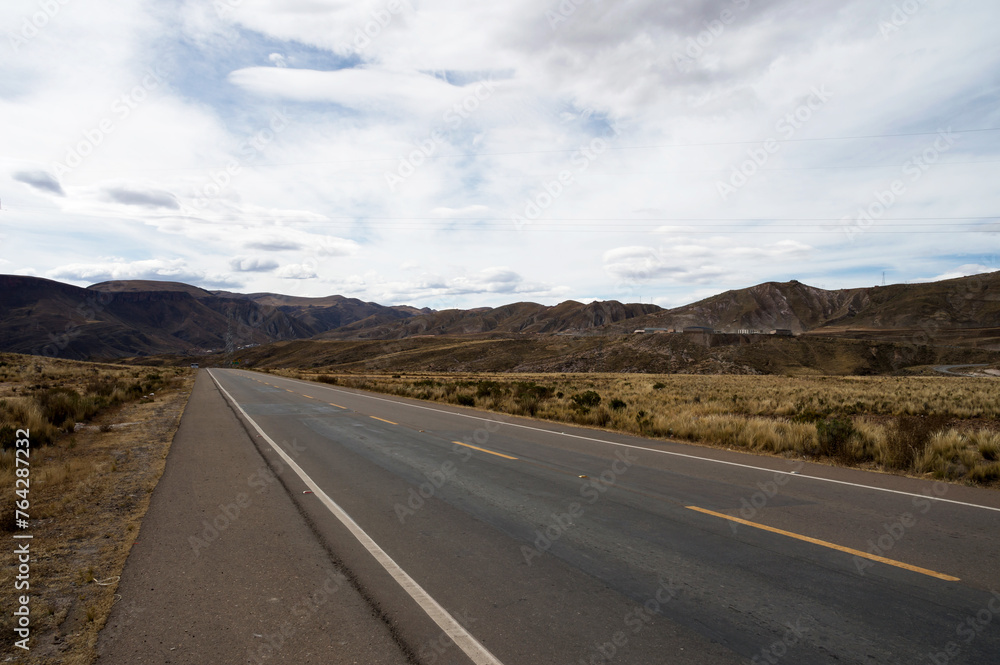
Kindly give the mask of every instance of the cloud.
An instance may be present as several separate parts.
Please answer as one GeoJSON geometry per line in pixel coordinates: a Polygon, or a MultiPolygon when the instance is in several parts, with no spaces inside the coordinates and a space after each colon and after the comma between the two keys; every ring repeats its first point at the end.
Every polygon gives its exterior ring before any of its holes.
{"type": "Polygon", "coordinates": [[[48,172],[39,170],[35,171],[20,171],[13,174],[12,176],[14,180],[24,183],[38,190],[60,196],[65,196],[65,193],[57,178],[48,172]]]}
{"type": "Polygon", "coordinates": [[[249,235],[254,238],[243,241],[243,248],[254,250],[283,252],[292,251],[300,251],[324,257],[350,256],[357,252],[359,247],[355,241],[334,236],[288,228],[279,233],[271,229],[244,231],[243,235],[249,235]]]}
{"type": "Polygon", "coordinates": [[[231,269],[238,272],[271,272],[277,269],[279,265],[276,261],[259,257],[235,257],[230,262],[231,269]]]}
{"type": "Polygon", "coordinates": [[[468,93],[461,87],[451,85],[437,77],[413,71],[394,71],[370,67],[362,67],[325,71],[287,68],[253,67],[233,71],[228,80],[233,84],[261,96],[290,99],[301,102],[328,102],[359,109],[378,107],[388,110],[401,107],[409,109],[444,108],[468,93]]]}
{"type": "Polygon", "coordinates": [[[284,279],[303,280],[314,279],[318,277],[315,267],[311,265],[303,263],[304,264],[291,264],[281,267],[275,274],[279,277],[284,279]]]}
{"type": "Polygon", "coordinates": [[[721,277],[729,272],[723,267],[699,260],[697,258],[673,251],[640,246],[630,246],[609,250],[603,254],[604,269],[612,276],[623,281],[640,283],[664,279],[682,283],[701,283],[721,277]]]}
{"type": "Polygon", "coordinates": [[[304,249],[304,245],[298,242],[276,239],[265,239],[246,242],[242,245],[248,249],[252,249],[268,251],[287,251],[304,249]]]}
{"type": "MultiPolygon", "coordinates": [[[[1000,209],[1000,195],[987,164],[1000,159],[1000,133],[962,134],[912,181],[902,164],[924,153],[937,137],[909,135],[952,125],[955,129],[993,127],[1000,95],[993,84],[1000,67],[990,0],[969,0],[954,7],[926,2],[892,34],[880,35],[880,23],[892,20],[892,3],[701,0],[632,0],[626,3],[511,0],[499,4],[425,0],[384,16],[385,0],[351,3],[310,0],[201,3],[186,0],[167,13],[148,3],[93,0],[100,12],[64,9],[4,65],[0,126],[19,128],[4,139],[3,157],[18,165],[70,164],[71,168],[17,174],[18,185],[3,194],[3,270],[95,275],[164,273],[166,279],[245,280],[248,289],[311,295],[337,293],[392,304],[471,306],[590,297],[670,302],[704,290],[718,291],[791,278],[831,288],[868,285],[886,269],[897,281],[958,274],[958,264],[989,265],[997,235],[957,219],[988,219],[1000,209]],[[150,247],[184,265],[123,268],[97,256],[146,257],[150,247]],[[878,220],[860,225],[849,220],[879,202],[897,178],[907,185],[878,220]],[[721,199],[718,185],[747,163],[752,174],[729,198],[721,199]],[[761,141],[786,138],[777,125],[791,114],[798,124],[792,138],[770,152],[761,141]],[[543,214],[522,230],[509,221],[532,202],[543,214]],[[798,113],[815,86],[832,93],[823,107],[798,113]],[[473,101],[472,91],[492,73],[498,89],[473,101]],[[159,70],[157,86],[144,85],[150,62],[159,70]],[[723,9],[731,9],[733,19],[719,26],[723,9]]],[[[17,27],[31,1],[0,4],[0,18],[17,27]]]]}
{"type": "Polygon", "coordinates": [[[930,278],[918,278],[910,280],[911,282],[920,283],[939,281],[953,279],[970,276],[992,272],[1000,269],[1000,266],[993,265],[992,267],[980,264],[965,264],[930,278]]]}
{"type": "Polygon", "coordinates": [[[46,276],[50,278],[93,283],[108,281],[135,280],[177,281],[205,287],[232,288],[242,287],[242,283],[234,281],[222,275],[209,275],[201,271],[191,270],[184,259],[154,259],[131,261],[120,259],[113,259],[102,262],[85,264],[79,263],[63,265],[47,272],[46,276]]]}
{"type": "Polygon", "coordinates": [[[148,208],[165,208],[179,210],[180,206],[175,196],[168,192],[154,189],[142,190],[126,187],[109,187],[104,190],[105,197],[110,200],[117,203],[148,208]]]}
{"type": "Polygon", "coordinates": [[[474,204],[460,208],[438,207],[431,210],[431,214],[442,217],[454,218],[482,216],[491,210],[488,206],[474,204]]]}

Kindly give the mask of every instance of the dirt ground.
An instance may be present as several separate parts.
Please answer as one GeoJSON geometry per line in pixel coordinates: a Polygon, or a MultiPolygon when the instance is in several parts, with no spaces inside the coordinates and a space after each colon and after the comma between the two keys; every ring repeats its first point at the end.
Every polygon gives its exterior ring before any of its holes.
{"type": "MultiPolygon", "coordinates": [[[[117,581],[131,548],[143,545],[135,541],[140,521],[147,509],[152,492],[163,471],[169,447],[195,380],[192,374],[179,379],[173,387],[152,397],[108,410],[74,432],[60,437],[53,445],[31,449],[30,527],[16,533],[33,535],[31,540],[14,540],[7,531],[7,552],[3,558],[4,581],[0,589],[0,603],[5,609],[0,620],[0,658],[3,662],[85,664],[93,662],[97,637],[117,599],[117,581]],[[26,592],[13,588],[18,564],[15,548],[26,542],[30,542],[30,651],[16,647],[12,609],[19,607],[18,597],[26,592]]],[[[15,491],[12,482],[1,491],[15,491]]]]}

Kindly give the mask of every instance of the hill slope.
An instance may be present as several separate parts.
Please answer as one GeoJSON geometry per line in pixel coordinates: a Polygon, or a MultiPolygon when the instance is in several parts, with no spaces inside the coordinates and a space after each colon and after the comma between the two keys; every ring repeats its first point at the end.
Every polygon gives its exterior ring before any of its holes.
{"type": "Polygon", "coordinates": [[[580,334],[598,331],[605,326],[660,311],[660,307],[649,304],[624,304],[617,301],[593,302],[585,305],[575,301],[566,301],[554,306],[546,306],[529,302],[521,302],[494,308],[480,308],[468,310],[447,310],[421,314],[402,320],[389,320],[383,317],[371,317],[318,336],[324,339],[398,339],[418,335],[461,335],[493,332],[535,334],[572,333],[580,334]]]}
{"type": "Polygon", "coordinates": [[[170,283],[162,290],[143,291],[134,283],[122,283],[125,290],[114,290],[113,283],[105,283],[94,289],[86,289],[36,277],[0,276],[0,350],[73,359],[109,358],[168,353],[200,353],[210,349],[268,343],[276,340],[309,337],[312,330],[273,307],[242,300],[228,300],[196,288],[170,283]]]}
{"type": "MultiPolygon", "coordinates": [[[[893,330],[919,328],[931,322],[938,328],[1000,327],[1000,271],[986,274],[936,282],[838,290],[824,290],[797,282],[769,282],[744,289],[729,291],[692,304],[659,312],[630,322],[628,326],[676,328],[693,325],[706,326],[726,332],[742,329],[768,330],[782,327],[798,332],[839,331],[848,328],[860,328],[893,330]]],[[[617,329],[624,333],[625,326],[617,329]]]]}
{"type": "Polygon", "coordinates": [[[583,303],[570,300],[551,307],[526,301],[500,307],[437,311],[401,306],[390,307],[336,295],[316,299],[269,293],[242,294],[208,290],[175,282],[126,281],[106,282],[84,289],[46,279],[20,276],[0,276],[0,350],[84,359],[177,353],[195,355],[222,349],[233,350],[277,341],[315,337],[330,340],[399,340],[412,337],[481,335],[606,337],[625,335],[638,328],[681,328],[688,325],[707,326],[720,331],[788,329],[801,333],[906,342],[922,338],[918,343],[993,348],[1000,344],[1000,272],[931,283],[837,290],[820,289],[797,282],[770,282],[724,293],[668,311],[650,304],[626,304],[615,301],[583,303]]]}

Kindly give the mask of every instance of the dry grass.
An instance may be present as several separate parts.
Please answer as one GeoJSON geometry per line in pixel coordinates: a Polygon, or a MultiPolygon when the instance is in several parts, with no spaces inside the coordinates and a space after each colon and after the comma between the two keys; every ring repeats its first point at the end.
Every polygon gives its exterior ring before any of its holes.
{"type": "Polygon", "coordinates": [[[927,473],[937,477],[987,484],[997,479],[992,464],[1000,459],[1000,400],[996,400],[998,381],[987,378],[912,377],[816,377],[578,374],[312,375],[291,370],[277,371],[286,375],[406,396],[631,433],[774,454],[826,459],[834,463],[910,473],[927,473]],[[951,428],[953,436],[941,432],[951,428]]]}
{"type": "MultiPolygon", "coordinates": [[[[181,369],[162,380],[154,398],[130,398],[129,384],[146,380],[147,368],[99,365],[4,354],[0,356],[5,419],[19,427],[31,423],[30,528],[33,558],[31,571],[32,649],[28,653],[13,648],[12,639],[0,644],[0,657],[13,656],[18,662],[87,664],[94,660],[97,636],[115,601],[115,576],[119,575],[164,464],[167,451],[192,384],[192,373],[181,369]],[[61,431],[46,418],[45,407],[34,397],[58,389],[74,390],[81,400],[102,395],[87,390],[87,385],[112,385],[102,410],[89,416],[95,423],[75,432],[61,431]],[[35,436],[35,428],[47,424],[54,429],[52,443],[43,446],[35,436]],[[125,384],[120,403],[113,394],[119,383],[125,384]],[[122,422],[137,424],[127,427],[100,427],[122,422]],[[10,418],[25,417],[23,424],[10,418]]],[[[0,449],[0,487],[14,488],[14,451],[0,449]]],[[[7,489],[3,498],[3,526],[9,530],[14,519],[7,489]]],[[[0,587],[0,602],[5,607],[14,607],[14,585],[0,587]]],[[[0,622],[0,631],[12,636],[11,614],[5,613],[0,622]]],[[[5,577],[12,578],[14,568],[5,561],[5,577]]]]}

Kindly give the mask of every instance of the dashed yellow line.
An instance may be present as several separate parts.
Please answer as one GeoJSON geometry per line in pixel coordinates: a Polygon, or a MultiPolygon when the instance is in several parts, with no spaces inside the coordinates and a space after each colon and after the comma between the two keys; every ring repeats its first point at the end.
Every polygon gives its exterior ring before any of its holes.
{"type": "Polygon", "coordinates": [[[686,508],[763,530],[768,531],[857,556],[948,581],[959,581],[959,578],[872,554],[810,537],[768,526],[695,506],[686,506],[686,508]]]}
{"type": "Polygon", "coordinates": [[[333,403],[327,403],[330,405],[341,409],[345,409],[346,411],[346,407],[333,403]]]}
{"type": "Polygon", "coordinates": [[[374,416],[368,416],[371,418],[390,424],[394,425],[398,425],[398,423],[388,420],[374,416]]]}
{"type": "Polygon", "coordinates": [[[513,460],[517,460],[518,458],[482,448],[473,445],[455,441],[452,443],[473,449],[490,454],[507,459],[513,460]]]}

